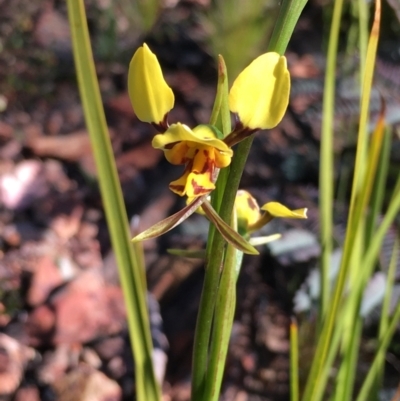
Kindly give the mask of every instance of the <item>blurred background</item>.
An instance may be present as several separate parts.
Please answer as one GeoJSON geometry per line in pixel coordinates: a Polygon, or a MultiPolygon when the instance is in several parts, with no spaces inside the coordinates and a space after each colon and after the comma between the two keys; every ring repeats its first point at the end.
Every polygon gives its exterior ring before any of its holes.
{"type": "MultiPolygon", "coordinates": [[[[131,400],[134,393],[133,367],[129,346],[123,301],[97,184],[96,173],[77,88],[65,2],[54,0],[0,0],[0,399],[24,401],[51,400],[131,400]]],[[[318,240],[318,180],[321,113],[326,46],[332,9],[331,0],[309,0],[286,53],[293,83],[289,110],[278,128],[258,134],[242,180],[242,188],[250,190],[261,204],[276,199],[292,208],[309,207],[309,221],[274,221],[264,233],[282,232],[283,239],[261,249],[261,258],[247,257],[238,284],[238,303],[223,390],[222,400],[251,401],[288,400],[288,327],[294,307],[312,325],[315,299],[308,299],[305,308],[295,296],[316,264],[320,251],[318,240]]],[[[145,41],[160,60],[165,77],[175,94],[176,104],[170,115],[170,122],[180,121],[192,126],[209,121],[217,80],[216,60],[219,53],[226,59],[230,83],[251,60],[265,51],[279,8],[278,0],[135,0],[85,0],[98,77],[128,215],[139,216],[142,230],[181,208],[185,201],[168,190],[168,183],[180,176],[180,168],[167,163],[162,152],[151,147],[153,128],[136,120],[126,89],[128,63],[137,47],[145,41]]],[[[202,285],[203,267],[201,260],[173,257],[165,251],[170,248],[202,249],[207,233],[207,220],[198,214],[162,238],[145,242],[150,308],[157,372],[164,380],[164,400],[179,401],[189,400],[191,352],[196,314],[202,285]]],[[[336,204],[335,236],[340,245],[346,225],[343,213],[347,208],[359,114],[357,11],[352,2],[347,2],[343,18],[336,92],[335,147],[336,204]]],[[[380,95],[385,98],[388,121],[395,133],[390,164],[393,181],[400,168],[400,144],[397,132],[400,119],[400,4],[395,0],[383,0],[383,19],[371,106],[371,128],[380,107],[380,95]]],[[[389,352],[386,389],[397,387],[400,374],[400,336],[398,332],[389,352]]],[[[397,230],[394,226],[385,242],[382,264],[387,266],[397,230]]],[[[306,371],[311,352],[304,335],[301,361],[306,371]]],[[[360,373],[368,362],[368,336],[366,332],[365,360],[360,362],[360,373]]],[[[374,333],[376,320],[370,315],[368,328],[374,333]]]]}

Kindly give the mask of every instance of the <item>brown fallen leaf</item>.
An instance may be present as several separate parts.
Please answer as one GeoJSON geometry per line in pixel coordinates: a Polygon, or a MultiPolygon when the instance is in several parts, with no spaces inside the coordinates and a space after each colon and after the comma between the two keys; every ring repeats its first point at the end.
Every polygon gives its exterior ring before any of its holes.
{"type": "Polygon", "coordinates": [[[89,136],[86,130],[82,130],[63,136],[58,136],[52,137],[46,136],[42,136],[27,140],[26,146],[31,149],[34,154],[41,157],[52,157],[71,162],[79,162],[84,157],[91,153],[91,148],[89,136]]]}

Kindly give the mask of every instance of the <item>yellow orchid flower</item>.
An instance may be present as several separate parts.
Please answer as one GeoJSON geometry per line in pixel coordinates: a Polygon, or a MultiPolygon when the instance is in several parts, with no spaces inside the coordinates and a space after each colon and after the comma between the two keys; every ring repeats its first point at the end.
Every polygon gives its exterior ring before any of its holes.
{"type": "Polygon", "coordinates": [[[286,58],[274,52],[268,52],[258,57],[247,67],[241,72],[234,82],[229,94],[229,107],[232,113],[237,113],[240,121],[243,127],[251,130],[268,129],[275,127],[282,119],[288,106],[290,89],[290,75],[286,63],[286,58]]]}
{"type": "Polygon", "coordinates": [[[135,52],[130,64],[128,84],[130,98],[136,115],[141,121],[151,123],[156,126],[158,130],[164,132],[155,136],[152,143],[153,147],[163,150],[168,161],[175,165],[185,164],[184,174],[177,180],[171,182],[170,189],[179,195],[192,197],[204,195],[215,189],[215,182],[218,169],[229,166],[233,153],[229,146],[217,137],[216,128],[205,125],[200,125],[192,130],[187,126],[180,123],[168,125],[167,116],[174,103],[174,96],[171,89],[164,80],[160,66],[156,57],[150,50],[146,44],[135,52]]]}
{"type": "Polygon", "coordinates": [[[307,219],[307,208],[291,210],[278,202],[269,202],[265,204],[260,208],[257,202],[249,192],[244,190],[239,190],[236,196],[235,204],[239,227],[246,232],[250,233],[258,230],[268,223],[274,218],[282,218],[307,219]],[[264,211],[263,215],[260,211],[264,211]]]}
{"type": "Polygon", "coordinates": [[[164,150],[166,159],[171,163],[176,165],[187,164],[183,176],[177,180],[170,183],[170,189],[174,192],[181,196],[187,196],[190,198],[207,194],[215,188],[215,183],[217,169],[223,168],[229,165],[234,152],[223,141],[219,140],[216,136],[214,127],[207,125],[200,125],[192,130],[187,126],[180,123],[171,125],[165,133],[156,135],[152,142],[153,147],[164,150]]]}
{"type": "Polygon", "coordinates": [[[253,225],[261,218],[260,208],[257,202],[251,194],[247,191],[243,190],[238,190],[235,200],[235,205],[238,222],[238,227],[242,228],[245,231],[247,231],[249,226],[253,225]]]}
{"type": "Polygon", "coordinates": [[[174,164],[185,164],[184,174],[177,180],[171,182],[170,189],[178,195],[192,197],[205,195],[214,189],[218,170],[229,165],[232,157],[231,147],[258,129],[271,128],[278,124],[285,112],[288,104],[290,85],[290,76],[286,66],[286,58],[276,53],[271,52],[261,55],[239,74],[232,87],[229,96],[230,111],[238,114],[240,124],[224,140],[218,139],[216,127],[201,125],[193,129],[181,123],[169,125],[167,120],[168,114],[174,104],[174,94],[165,81],[157,58],[145,44],[135,52],[129,67],[128,80],[129,95],[135,112],[140,121],[151,123],[161,132],[153,140],[153,147],[163,150],[168,161],[174,164]]]}
{"type": "MultiPolygon", "coordinates": [[[[135,241],[156,237],[177,226],[200,207],[226,240],[245,253],[258,253],[248,242],[220,218],[207,199],[207,195],[214,189],[219,169],[229,166],[233,153],[231,147],[259,129],[270,128],[279,123],[287,107],[290,85],[290,77],[286,67],[286,58],[275,53],[267,53],[254,60],[236,79],[229,95],[230,110],[238,115],[239,121],[232,132],[224,137],[213,125],[200,125],[192,129],[178,122],[170,126],[168,122],[168,114],[174,105],[174,95],[164,78],[157,58],[145,44],[135,52],[130,64],[128,75],[128,89],[132,105],[136,115],[141,121],[152,124],[159,132],[153,139],[152,144],[154,148],[163,150],[166,158],[172,164],[185,165],[184,173],[180,178],[170,183],[170,189],[181,196],[188,196],[192,201],[180,211],[156,224],[135,237],[135,241]]],[[[246,215],[241,218],[249,232],[253,230],[266,214],[260,217],[258,205],[245,196],[242,200],[240,194],[236,207],[246,215]],[[246,209],[250,204],[258,206],[250,210],[246,209]]]]}

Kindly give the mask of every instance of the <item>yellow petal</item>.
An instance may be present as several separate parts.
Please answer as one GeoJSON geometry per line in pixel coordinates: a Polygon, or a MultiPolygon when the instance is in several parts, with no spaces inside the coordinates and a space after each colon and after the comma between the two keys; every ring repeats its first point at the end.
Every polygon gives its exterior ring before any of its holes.
{"type": "Polygon", "coordinates": [[[212,147],[219,150],[224,156],[232,157],[233,153],[232,149],[227,146],[222,140],[218,139],[210,126],[204,125],[200,125],[192,130],[184,124],[178,123],[176,124],[172,124],[165,133],[156,135],[153,139],[152,144],[153,147],[159,149],[170,149],[170,145],[178,142],[187,141],[189,146],[198,148],[205,147],[212,147]]]}
{"type": "Polygon", "coordinates": [[[257,58],[247,67],[242,71],[234,82],[229,94],[229,106],[231,111],[238,114],[240,120],[245,127],[252,129],[262,129],[273,128],[280,122],[284,115],[288,105],[290,88],[290,75],[286,65],[286,58],[274,52],[270,52],[262,55],[257,58]]]}
{"type": "Polygon", "coordinates": [[[215,151],[212,147],[208,149],[202,149],[198,150],[192,161],[189,162],[186,167],[183,176],[176,180],[170,183],[170,189],[174,192],[181,196],[187,195],[190,198],[204,195],[215,189],[215,186],[212,180],[215,164],[214,155],[215,151]]]}
{"type": "Polygon", "coordinates": [[[307,209],[305,208],[301,209],[293,210],[288,209],[287,207],[277,202],[269,202],[262,206],[261,209],[265,211],[273,217],[287,218],[302,219],[306,219],[307,217],[307,209]]]}
{"type": "Polygon", "coordinates": [[[163,121],[164,117],[174,107],[174,96],[172,91],[165,81],[157,57],[150,50],[145,43],[135,53],[130,63],[128,75],[128,89],[131,102],[136,115],[142,122],[154,123],[158,124],[163,121]]]}
{"type": "Polygon", "coordinates": [[[194,157],[196,150],[195,148],[190,148],[186,142],[179,142],[174,144],[171,149],[165,149],[164,152],[165,156],[169,163],[176,165],[185,164],[194,157]]]}
{"type": "Polygon", "coordinates": [[[235,204],[236,212],[239,226],[247,230],[247,227],[256,223],[260,217],[260,210],[259,206],[257,202],[249,192],[244,190],[239,190],[236,195],[235,204]]]}
{"type": "Polygon", "coordinates": [[[192,171],[185,171],[184,175],[177,180],[170,183],[169,187],[171,191],[181,196],[187,196],[192,199],[199,196],[208,194],[215,189],[215,186],[210,179],[210,176],[207,174],[202,174],[196,173],[192,171]]]}

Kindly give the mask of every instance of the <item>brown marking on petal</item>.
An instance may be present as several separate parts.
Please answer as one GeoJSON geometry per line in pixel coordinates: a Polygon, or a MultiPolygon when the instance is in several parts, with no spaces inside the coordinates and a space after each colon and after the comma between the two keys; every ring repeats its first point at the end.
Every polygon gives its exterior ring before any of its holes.
{"type": "Polygon", "coordinates": [[[250,129],[246,127],[242,129],[243,125],[241,124],[240,124],[226,137],[223,140],[223,142],[230,147],[231,147],[247,138],[248,137],[254,134],[259,129],[250,129]]]}
{"type": "Polygon", "coordinates": [[[197,184],[195,180],[196,179],[192,179],[191,183],[193,190],[194,195],[199,196],[199,195],[203,195],[208,193],[212,191],[209,189],[204,188],[204,187],[197,184]]]}
{"type": "Polygon", "coordinates": [[[164,117],[162,122],[160,122],[161,127],[164,129],[164,132],[168,130],[169,126],[168,120],[169,112],[167,112],[164,117]]]}
{"type": "Polygon", "coordinates": [[[258,208],[258,206],[254,199],[250,197],[248,197],[247,201],[250,208],[250,209],[255,210],[259,209],[258,208]]]}
{"type": "Polygon", "coordinates": [[[204,149],[203,152],[203,153],[207,159],[209,156],[209,151],[204,149]]]}
{"type": "Polygon", "coordinates": [[[189,159],[186,165],[185,166],[183,176],[188,172],[191,172],[193,169],[193,159],[189,159]]]}
{"type": "Polygon", "coordinates": [[[178,192],[182,197],[183,195],[183,191],[184,193],[185,186],[181,185],[174,185],[170,184],[169,187],[173,192],[178,192]]]}
{"type": "Polygon", "coordinates": [[[169,150],[173,148],[175,145],[179,143],[180,142],[174,142],[172,143],[166,144],[164,147],[164,148],[169,150]]]}
{"type": "Polygon", "coordinates": [[[204,174],[207,172],[211,173],[210,174],[211,177],[215,166],[215,162],[213,159],[207,158],[207,161],[205,162],[203,167],[201,171],[200,170],[200,174],[204,174]]]}

